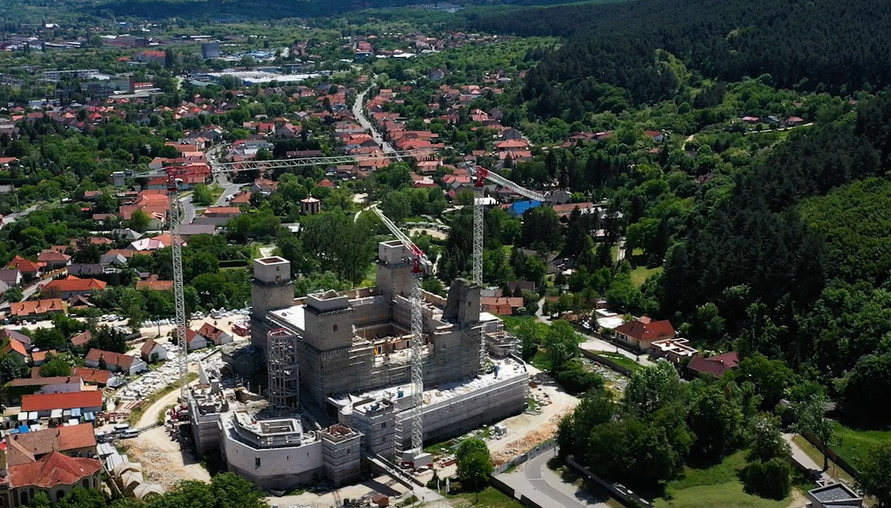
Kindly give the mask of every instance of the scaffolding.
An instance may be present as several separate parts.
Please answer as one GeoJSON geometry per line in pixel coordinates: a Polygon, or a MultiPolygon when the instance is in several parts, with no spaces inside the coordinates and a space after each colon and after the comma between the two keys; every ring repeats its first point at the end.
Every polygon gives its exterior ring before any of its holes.
{"type": "Polygon", "coordinates": [[[292,333],[282,328],[278,328],[270,331],[267,336],[268,401],[270,409],[277,411],[296,411],[299,401],[299,387],[295,337],[292,333]]]}

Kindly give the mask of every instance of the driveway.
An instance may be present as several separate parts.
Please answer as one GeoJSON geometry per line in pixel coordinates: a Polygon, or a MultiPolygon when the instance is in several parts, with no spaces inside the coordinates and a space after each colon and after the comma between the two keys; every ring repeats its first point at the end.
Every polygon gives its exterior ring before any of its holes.
{"type": "Polygon", "coordinates": [[[514,495],[518,500],[522,495],[543,507],[584,508],[596,507],[601,508],[609,508],[604,499],[600,499],[570,483],[565,483],[558,474],[547,467],[546,462],[555,456],[555,451],[549,451],[541,454],[529,460],[510,473],[498,475],[498,479],[514,489],[514,495]]]}

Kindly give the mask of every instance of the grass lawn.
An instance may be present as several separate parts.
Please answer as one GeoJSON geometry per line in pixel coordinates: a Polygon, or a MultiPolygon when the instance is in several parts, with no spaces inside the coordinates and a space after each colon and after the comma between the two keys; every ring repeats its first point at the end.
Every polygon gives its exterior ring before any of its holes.
{"type": "Polygon", "coordinates": [[[641,369],[641,364],[619,353],[599,351],[594,352],[594,354],[605,358],[623,367],[633,370],[641,369]]]}
{"type": "MultiPolygon", "coordinates": [[[[793,438],[793,442],[799,446],[805,454],[809,456],[815,462],[822,467],[824,458],[822,452],[803,437],[799,435],[795,435],[793,438]]],[[[828,476],[844,481],[849,484],[853,484],[854,482],[853,478],[833,462],[829,460],[829,469],[827,472],[828,476]]]]}
{"type": "Polygon", "coordinates": [[[780,501],[770,500],[747,494],[743,491],[743,485],[737,477],[737,471],[745,465],[745,451],[739,451],[725,458],[721,463],[702,469],[685,467],[681,476],[667,485],[664,497],[655,500],[655,506],[669,508],[706,508],[723,507],[746,508],[785,508],[791,504],[792,496],[780,501]]]}
{"type": "Polygon", "coordinates": [[[630,272],[630,277],[633,285],[638,288],[641,287],[648,278],[659,273],[663,270],[663,267],[659,267],[649,268],[645,266],[639,266],[630,272]]]}
{"type": "Polygon", "coordinates": [[[523,505],[518,501],[507,496],[493,487],[489,486],[478,494],[478,502],[476,493],[463,493],[455,495],[448,495],[447,497],[454,507],[481,508],[523,508],[523,505]]]}
{"type": "Polygon", "coordinates": [[[841,424],[836,424],[836,438],[835,443],[831,447],[837,454],[856,468],[862,459],[866,457],[871,447],[877,444],[891,440],[891,431],[875,430],[859,430],[848,427],[841,424]]]}

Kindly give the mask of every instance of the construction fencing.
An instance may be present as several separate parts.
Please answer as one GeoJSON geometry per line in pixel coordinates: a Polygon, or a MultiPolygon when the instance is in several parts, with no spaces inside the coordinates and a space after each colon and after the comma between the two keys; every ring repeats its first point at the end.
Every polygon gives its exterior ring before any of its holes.
{"type": "Polygon", "coordinates": [[[535,457],[547,451],[554,449],[557,445],[556,440],[551,439],[540,444],[523,454],[515,458],[510,461],[495,467],[493,472],[493,476],[503,473],[509,469],[525,462],[530,459],[535,457]]]}

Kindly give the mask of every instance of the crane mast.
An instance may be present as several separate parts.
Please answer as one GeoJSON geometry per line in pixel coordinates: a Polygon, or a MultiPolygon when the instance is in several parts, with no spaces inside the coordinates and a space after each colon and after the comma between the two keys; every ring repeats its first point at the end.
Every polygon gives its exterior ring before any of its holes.
{"type": "Polygon", "coordinates": [[[410,295],[411,319],[411,360],[410,364],[412,393],[411,398],[412,405],[410,414],[411,424],[411,450],[415,453],[421,453],[423,441],[423,431],[420,411],[423,401],[423,368],[421,356],[421,349],[423,338],[421,275],[432,272],[432,264],[423,251],[380,210],[375,205],[370,208],[390,231],[411,252],[413,280],[410,295]]]}
{"type": "Polygon", "coordinates": [[[175,313],[175,324],[178,340],[181,350],[178,358],[180,394],[182,404],[186,402],[187,390],[187,365],[188,347],[187,328],[184,295],[184,282],[182,262],[182,254],[180,236],[180,222],[181,222],[178,197],[178,190],[181,183],[175,170],[169,168],[167,178],[167,186],[169,202],[169,229],[171,237],[171,241],[174,287],[175,313]]]}
{"type": "MultiPolygon", "coordinates": [[[[505,178],[478,165],[469,167],[475,176],[474,186],[476,190],[474,201],[473,216],[473,232],[472,275],[473,283],[482,287],[483,279],[484,206],[483,204],[485,179],[501,186],[508,188],[529,199],[544,202],[549,201],[548,196],[525,188],[505,178]]],[[[486,368],[487,346],[485,335],[480,333],[479,368],[482,373],[486,368]]]]}

